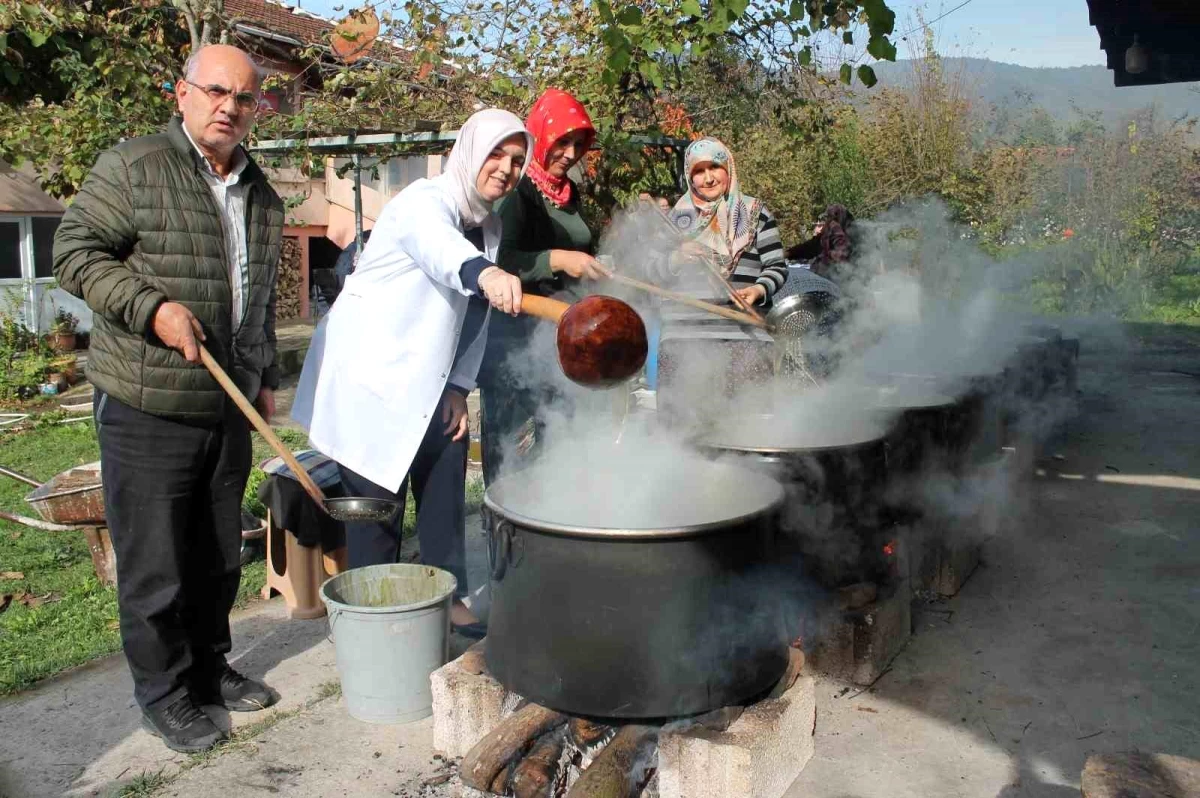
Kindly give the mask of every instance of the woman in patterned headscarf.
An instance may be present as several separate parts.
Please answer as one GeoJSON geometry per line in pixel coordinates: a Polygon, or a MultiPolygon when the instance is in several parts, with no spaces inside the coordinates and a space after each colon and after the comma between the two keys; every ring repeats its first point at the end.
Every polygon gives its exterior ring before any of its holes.
{"type": "Polygon", "coordinates": [[[671,218],[686,240],[694,243],[684,251],[693,258],[702,257],[716,265],[737,291],[738,295],[750,305],[764,304],[786,279],[786,269],[776,221],[762,202],[742,192],[733,155],[723,143],[713,138],[704,138],[693,142],[685,153],[685,169],[689,179],[689,192],[678,201],[671,213],[671,218]]]}
{"type": "MultiPolygon", "coordinates": [[[[700,299],[721,304],[732,304],[727,290],[713,274],[717,270],[732,287],[743,305],[764,307],[788,278],[777,222],[762,202],[742,192],[732,152],[716,138],[694,140],[685,153],[685,167],[690,191],[677,202],[669,216],[685,243],[657,268],[651,265],[651,278],[700,299]]],[[[664,303],[661,348],[659,406],[683,405],[670,413],[684,417],[703,410],[696,407],[698,396],[730,395],[743,383],[768,376],[772,369],[771,337],[761,330],[674,303],[664,303]],[[713,391],[714,384],[723,390],[713,391]]]]}
{"type": "MultiPolygon", "coordinates": [[[[593,235],[580,213],[579,191],[567,174],[585,155],[595,140],[596,131],[585,108],[569,93],[551,87],[540,96],[527,117],[526,128],[535,138],[534,150],[516,190],[499,205],[498,213],[504,225],[497,264],[521,279],[524,292],[573,301],[587,294],[582,281],[602,279],[601,265],[593,258],[593,235]]],[[[525,453],[543,431],[538,412],[553,400],[563,409],[565,397],[551,386],[531,377],[529,349],[539,325],[526,317],[491,315],[485,371],[480,380],[482,388],[482,440],[485,480],[490,483],[498,474],[502,458],[525,453]],[[519,357],[525,365],[511,368],[519,357]]],[[[549,362],[556,362],[552,353],[549,362]]]]}

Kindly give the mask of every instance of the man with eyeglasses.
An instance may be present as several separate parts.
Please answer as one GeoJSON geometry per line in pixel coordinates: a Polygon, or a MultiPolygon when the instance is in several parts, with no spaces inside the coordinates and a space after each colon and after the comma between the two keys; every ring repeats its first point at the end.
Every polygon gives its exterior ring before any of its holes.
{"type": "Polygon", "coordinates": [[[201,363],[198,347],[203,343],[265,417],[271,417],[279,376],[275,361],[275,285],[282,240],[283,204],[241,145],[255,119],[262,76],[248,54],[232,46],[210,45],[191,54],[176,90],[178,111],[164,133],[130,140],[102,154],[58,228],[54,249],[55,276],[64,289],[84,299],[95,313],[87,374],[95,388],[94,413],[100,448],[107,520],[116,553],[121,633],[145,727],[176,751],[193,752],[210,748],[226,736],[199,707],[212,704],[236,711],[260,710],[278,700],[273,690],[232,670],[224,657],[231,648],[228,619],[240,582],[241,501],[252,461],[248,424],[201,363]]]}

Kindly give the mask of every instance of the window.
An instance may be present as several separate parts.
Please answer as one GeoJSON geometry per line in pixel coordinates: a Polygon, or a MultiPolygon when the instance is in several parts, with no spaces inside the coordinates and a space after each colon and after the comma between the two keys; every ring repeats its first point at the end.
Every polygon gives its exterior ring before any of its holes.
{"type": "Polygon", "coordinates": [[[53,259],[52,252],[54,236],[60,221],[59,217],[32,217],[32,224],[35,277],[40,278],[53,278],[53,259]]]}
{"type": "Polygon", "coordinates": [[[22,278],[21,250],[22,226],[18,220],[5,220],[0,222],[0,279],[7,280],[18,280],[22,278]]]}

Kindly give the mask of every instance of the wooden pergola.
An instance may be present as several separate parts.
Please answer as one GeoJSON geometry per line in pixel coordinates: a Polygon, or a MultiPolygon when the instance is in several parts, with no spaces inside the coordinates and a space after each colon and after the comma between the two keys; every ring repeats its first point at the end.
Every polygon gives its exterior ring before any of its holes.
{"type": "Polygon", "coordinates": [[[1107,53],[1107,65],[1113,72],[1116,87],[1196,81],[1200,79],[1200,3],[1194,0],[1088,0],[1090,24],[1096,28],[1102,48],[1107,53]]]}
{"type": "MultiPolygon", "coordinates": [[[[365,158],[390,157],[448,151],[457,139],[459,130],[440,131],[351,133],[346,135],[289,139],[260,140],[247,148],[256,155],[283,157],[301,152],[306,152],[332,157],[347,157],[351,160],[350,171],[353,176],[356,247],[361,251],[363,235],[362,176],[365,158]]],[[[634,135],[632,141],[644,147],[669,151],[675,163],[676,178],[680,181],[680,189],[685,190],[683,157],[690,140],[660,136],[634,135]]],[[[303,316],[308,314],[307,295],[310,285],[306,258],[302,269],[301,304],[303,316]]]]}

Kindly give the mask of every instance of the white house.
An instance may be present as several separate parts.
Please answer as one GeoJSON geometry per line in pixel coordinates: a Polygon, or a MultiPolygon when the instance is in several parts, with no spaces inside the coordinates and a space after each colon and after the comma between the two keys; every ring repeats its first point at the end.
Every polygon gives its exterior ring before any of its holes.
{"type": "Polygon", "coordinates": [[[53,282],[52,259],[53,237],[65,210],[62,204],[42,191],[33,179],[15,170],[7,163],[0,161],[0,311],[17,315],[27,327],[43,332],[48,331],[57,308],[64,308],[79,318],[81,332],[91,328],[91,312],[83,302],[51,286],[53,282]]]}

